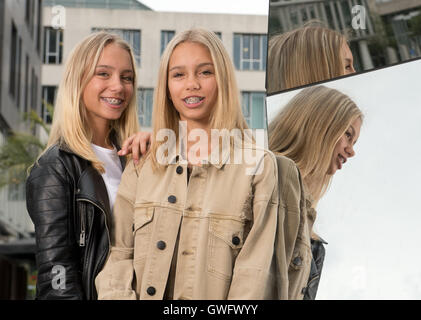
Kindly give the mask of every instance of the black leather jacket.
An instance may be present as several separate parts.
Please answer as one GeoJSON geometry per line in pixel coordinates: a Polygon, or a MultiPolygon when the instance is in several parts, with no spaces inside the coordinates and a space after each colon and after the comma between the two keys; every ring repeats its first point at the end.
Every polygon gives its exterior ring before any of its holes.
{"type": "MultiPolygon", "coordinates": [[[[96,276],[102,268],[108,255],[110,245],[109,234],[111,222],[111,213],[108,196],[105,184],[99,172],[92,167],[90,162],[81,158],[68,149],[66,145],[62,144],[53,146],[41,157],[38,163],[32,169],[26,183],[27,210],[35,226],[36,240],[36,262],[38,271],[37,292],[36,299],[96,299],[97,295],[94,282],[96,276]]],[[[124,159],[122,163],[124,169],[124,159]]]]}
{"type": "Polygon", "coordinates": [[[319,239],[311,239],[311,244],[312,258],[309,279],[307,286],[305,289],[305,293],[303,299],[306,300],[315,300],[319,284],[325,257],[325,251],[324,244],[328,243],[319,237],[319,239]]]}

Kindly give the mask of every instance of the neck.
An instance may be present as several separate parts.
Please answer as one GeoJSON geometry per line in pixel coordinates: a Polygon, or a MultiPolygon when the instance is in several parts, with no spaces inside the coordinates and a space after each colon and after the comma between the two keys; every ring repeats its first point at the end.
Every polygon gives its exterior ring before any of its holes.
{"type": "Polygon", "coordinates": [[[211,151],[211,131],[209,123],[205,124],[198,122],[187,121],[187,150],[188,162],[194,165],[200,165],[202,160],[207,159],[211,151]],[[206,133],[199,136],[193,132],[191,137],[190,134],[194,129],[200,129],[201,132],[206,133]]]}
{"type": "Polygon", "coordinates": [[[89,124],[91,128],[92,132],[92,138],[91,142],[96,145],[105,148],[110,149],[114,148],[108,140],[109,130],[109,121],[90,121],[89,124]]]}

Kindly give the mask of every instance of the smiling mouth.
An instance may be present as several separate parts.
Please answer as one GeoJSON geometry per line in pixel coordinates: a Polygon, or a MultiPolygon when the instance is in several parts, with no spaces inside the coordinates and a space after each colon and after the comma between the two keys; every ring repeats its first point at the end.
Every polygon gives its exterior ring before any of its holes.
{"type": "Polygon", "coordinates": [[[182,100],[188,105],[196,105],[203,101],[206,98],[202,97],[188,97],[182,100]]]}
{"type": "Polygon", "coordinates": [[[113,106],[120,106],[124,101],[123,99],[115,98],[110,98],[102,97],[101,99],[107,103],[113,106]]]}
{"type": "Polygon", "coordinates": [[[348,160],[340,154],[338,155],[339,163],[339,167],[337,168],[341,169],[343,164],[348,160]]]}

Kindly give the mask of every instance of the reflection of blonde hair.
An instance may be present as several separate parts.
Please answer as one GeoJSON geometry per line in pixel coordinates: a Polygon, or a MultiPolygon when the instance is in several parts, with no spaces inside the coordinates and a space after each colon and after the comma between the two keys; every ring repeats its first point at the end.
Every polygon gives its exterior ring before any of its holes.
{"type": "Polygon", "coordinates": [[[267,92],[268,94],[291,88],[316,82],[340,76],[344,74],[344,66],[341,57],[341,49],[346,40],[345,36],[331,29],[319,25],[309,24],[303,27],[281,34],[273,36],[269,39],[268,52],[267,85],[267,92]]]}
{"type": "MultiPolygon", "coordinates": [[[[178,34],[170,41],[162,55],[160,65],[157,84],[154,97],[153,120],[153,136],[156,137],[158,132],[162,129],[171,129],[178,136],[180,118],[178,113],[169,97],[168,90],[168,68],[170,58],[174,50],[180,43],[189,42],[197,43],[203,45],[209,50],[214,66],[218,92],[216,104],[211,113],[210,120],[210,129],[226,129],[230,130],[236,128],[242,131],[247,128],[242,112],[239,97],[239,93],[236,82],[234,69],[229,56],[221,41],[215,33],[202,29],[191,29],[178,34]]],[[[156,156],[158,148],[161,143],[153,141],[150,150],[153,166],[157,169],[158,163],[156,156]]]]}
{"type": "Polygon", "coordinates": [[[321,86],[316,86],[304,89],[296,95],[288,103],[271,122],[268,127],[269,141],[269,149],[293,160],[298,166],[308,191],[316,203],[321,198],[327,187],[332,176],[327,174],[329,168],[336,143],[357,118],[363,119],[362,112],[350,98],[337,90],[321,86]]]}
{"type": "MultiPolygon", "coordinates": [[[[94,167],[102,173],[104,170],[103,166],[96,156],[91,147],[92,131],[91,127],[87,121],[86,114],[86,110],[82,98],[84,89],[93,76],[100,56],[106,46],[110,44],[115,44],[127,51],[130,55],[133,68],[133,90],[136,91],[136,66],[131,47],[126,42],[116,35],[104,32],[99,32],[90,35],[77,45],[73,50],[67,62],[61,82],[58,91],[53,121],[47,147],[46,149],[57,143],[64,142],[73,152],[81,157],[90,161],[94,167]]],[[[139,131],[137,112],[136,94],[134,92],[133,96],[126,109],[118,120],[111,121],[110,134],[112,129],[116,135],[117,142],[120,143],[126,139],[131,135],[139,131]]]]}

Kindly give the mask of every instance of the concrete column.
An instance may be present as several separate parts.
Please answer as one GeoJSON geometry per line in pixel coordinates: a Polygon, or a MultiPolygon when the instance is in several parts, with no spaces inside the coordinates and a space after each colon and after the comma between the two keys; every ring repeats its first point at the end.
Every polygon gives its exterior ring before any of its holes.
{"type": "Polygon", "coordinates": [[[393,47],[386,47],[386,56],[387,64],[391,64],[398,63],[399,61],[398,55],[396,51],[393,47]]]}
{"type": "Polygon", "coordinates": [[[407,46],[403,44],[398,44],[399,51],[402,61],[409,60],[410,58],[410,56],[409,51],[407,46]]]}
{"type": "Polygon", "coordinates": [[[367,41],[365,40],[361,40],[359,41],[358,42],[359,50],[364,70],[368,70],[374,68],[374,67],[370,54],[368,47],[367,41]]]}

